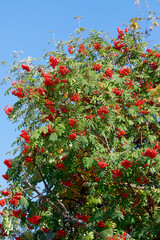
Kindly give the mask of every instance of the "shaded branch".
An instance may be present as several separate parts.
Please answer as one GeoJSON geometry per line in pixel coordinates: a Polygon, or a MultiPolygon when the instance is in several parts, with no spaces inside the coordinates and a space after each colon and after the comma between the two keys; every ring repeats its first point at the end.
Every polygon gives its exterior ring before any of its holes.
{"type": "Polygon", "coordinates": [[[52,202],[51,202],[50,198],[49,198],[45,196],[41,193],[32,185],[31,184],[28,180],[25,180],[25,182],[29,187],[31,189],[38,194],[39,197],[43,199],[51,205],[57,212],[58,213],[65,219],[67,219],[72,222],[82,224],[85,226],[87,223],[82,220],[75,217],[71,215],[70,214],[67,210],[66,212],[60,210],[59,207],[58,207],[52,202]]]}
{"type": "MultiPolygon", "coordinates": [[[[51,192],[51,195],[55,198],[57,198],[52,191],[48,186],[46,182],[40,169],[38,165],[34,162],[33,165],[34,163],[34,165],[37,169],[43,182],[46,189],[50,194],[51,192]]],[[[63,203],[59,200],[57,200],[58,202],[65,211],[66,212],[68,212],[66,208],[63,203]]]]}

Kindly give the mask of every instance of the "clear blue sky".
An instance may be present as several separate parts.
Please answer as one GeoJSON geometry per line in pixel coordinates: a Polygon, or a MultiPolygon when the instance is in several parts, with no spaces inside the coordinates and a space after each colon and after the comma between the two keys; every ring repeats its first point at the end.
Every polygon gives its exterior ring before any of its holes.
{"type": "MultiPolygon", "coordinates": [[[[43,49],[51,49],[52,45],[48,45],[48,41],[52,36],[50,32],[51,30],[55,30],[55,35],[56,41],[67,40],[69,35],[73,33],[78,26],[77,20],[74,19],[74,16],[83,16],[80,25],[88,29],[103,30],[110,33],[114,36],[118,36],[116,30],[118,26],[122,29],[122,24],[128,23],[130,19],[137,16],[142,17],[148,16],[147,13],[147,9],[144,0],[140,0],[140,9],[134,4],[135,0],[26,0],[28,1],[20,0],[0,0],[0,61],[5,60],[10,64],[12,61],[11,53],[15,50],[22,50],[24,53],[22,59],[28,56],[35,57],[41,57],[43,54],[43,49]]],[[[1,118],[0,131],[0,178],[0,184],[4,187],[6,187],[6,181],[1,176],[7,169],[3,163],[4,158],[12,158],[12,156],[5,156],[5,153],[11,149],[11,144],[19,133],[15,131],[15,126],[10,123],[7,119],[7,116],[4,112],[4,107],[9,103],[11,107],[16,99],[17,98],[10,95],[4,97],[4,93],[7,86],[0,86],[0,114],[1,118]]],[[[155,44],[160,44],[160,27],[157,27],[151,35],[150,39],[152,39],[155,44]]],[[[151,10],[156,12],[160,17],[160,5],[157,0],[148,1],[151,10]]],[[[2,79],[6,74],[1,65],[0,68],[0,79],[2,79]]]]}

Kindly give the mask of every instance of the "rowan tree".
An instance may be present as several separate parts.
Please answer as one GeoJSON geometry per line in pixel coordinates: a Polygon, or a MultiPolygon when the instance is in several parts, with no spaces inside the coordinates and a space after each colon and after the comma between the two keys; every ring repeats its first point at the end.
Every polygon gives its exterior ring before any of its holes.
{"type": "MultiPolygon", "coordinates": [[[[12,86],[6,91],[14,95],[17,99],[14,105],[5,107],[5,112],[13,123],[20,123],[18,127],[21,133],[14,143],[15,148],[13,158],[3,160],[9,169],[3,176],[8,182],[8,188],[1,191],[1,197],[0,204],[3,208],[1,220],[1,238],[7,236],[11,239],[64,239],[130,239],[143,240],[160,238],[160,218],[159,211],[160,193],[159,186],[160,174],[159,103],[150,91],[159,85],[159,74],[160,54],[157,47],[148,49],[141,33],[132,29],[118,30],[118,37],[110,40],[105,33],[91,30],[86,38],[76,37],[68,41],[61,41],[56,46],[56,50],[47,52],[44,56],[46,65],[35,65],[35,59],[28,58],[21,60],[15,56],[16,58],[9,72],[8,80],[12,81],[12,86]]],[[[76,33],[83,32],[85,28],[79,28],[76,33]]]]}

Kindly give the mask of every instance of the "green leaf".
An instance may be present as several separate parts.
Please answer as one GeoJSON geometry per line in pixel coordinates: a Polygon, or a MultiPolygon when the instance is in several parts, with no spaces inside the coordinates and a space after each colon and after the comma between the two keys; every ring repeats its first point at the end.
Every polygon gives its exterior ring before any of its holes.
{"type": "Polygon", "coordinates": [[[94,233],[93,232],[89,232],[87,231],[83,238],[85,240],[93,240],[94,238],[94,233]]]}
{"type": "Polygon", "coordinates": [[[93,158],[90,158],[86,157],[84,158],[83,159],[83,164],[85,168],[90,169],[91,169],[91,168],[93,165],[95,161],[93,158]]]}
{"type": "Polygon", "coordinates": [[[120,210],[116,209],[115,209],[112,216],[113,220],[118,219],[120,222],[120,220],[124,220],[124,216],[120,210]]]}
{"type": "Polygon", "coordinates": [[[53,142],[55,142],[56,141],[58,137],[57,137],[56,133],[52,133],[49,137],[49,140],[53,142]]]}
{"type": "Polygon", "coordinates": [[[105,237],[111,237],[113,234],[113,229],[107,229],[102,231],[101,232],[102,236],[105,237]]]}

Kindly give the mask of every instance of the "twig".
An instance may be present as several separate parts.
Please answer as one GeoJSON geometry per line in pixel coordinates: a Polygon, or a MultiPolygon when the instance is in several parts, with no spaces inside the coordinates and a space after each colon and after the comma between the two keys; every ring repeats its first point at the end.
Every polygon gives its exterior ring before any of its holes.
{"type": "MultiPolygon", "coordinates": [[[[139,20],[148,20],[148,21],[152,19],[152,17],[147,17],[149,18],[145,17],[143,18],[139,17],[136,17],[137,22],[139,20]]],[[[160,19],[160,17],[154,17],[154,19],[160,19]]]]}
{"type": "Polygon", "coordinates": [[[58,207],[52,202],[51,202],[50,198],[49,198],[45,196],[37,190],[34,186],[30,184],[28,180],[25,180],[25,182],[29,187],[31,189],[36,192],[39,196],[51,205],[60,215],[66,219],[68,219],[68,220],[73,222],[77,222],[81,224],[86,225],[87,223],[82,220],[75,217],[71,215],[70,215],[68,211],[66,212],[60,210],[59,207],[58,207]]]}
{"type": "Polygon", "coordinates": [[[7,74],[8,74],[9,79],[12,81],[12,79],[9,73],[5,64],[6,63],[3,64],[7,74]]]}
{"type": "Polygon", "coordinates": [[[21,191],[23,192],[31,189],[29,187],[24,189],[21,191]]]}
{"type": "Polygon", "coordinates": [[[104,137],[107,144],[108,150],[110,151],[109,143],[108,142],[107,138],[105,134],[103,134],[104,137]]]}
{"type": "MultiPolygon", "coordinates": [[[[78,17],[78,22],[79,28],[80,30],[80,17],[78,15],[77,19],[78,17]]],[[[80,33],[80,41],[82,41],[81,34],[81,30],[80,33]]]]}
{"type": "MultiPolygon", "coordinates": [[[[81,28],[80,25],[80,19],[83,17],[77,16],[73,18],[78,19],[78,23],[79,29],[81,28]]],[[[80,42],[82,42],[81,31],[80,29],[80,42]]]]}
{"type": "MultiPolygon", "coordinates": [[[[50,194],[51,192],[51,195],[55,198],[56,197],[48,186],[46,182],[40,169],[36,163],[35,162],[33,163],[34,165],[37,169],[43,182],[46,189],[50,194]]],[[[65,211],[67,213],[68,212],[66,208],[63,203],[59,200],[58,201],[58,202],[65,211]]]]}
{"type": "Polygon", "coordinates": [[[63,214],[61,210],[52,202],[51,202],[49,198],[41,194],[34,186],[30,184],[28,180],[25,180],[25,182],[29,187],[29,188],[34,190],[41,198],[46,200],[46,202],[47,202],[53,207],[54,207],[57,212],[63,216],[63,214]]]}
{"type": "MultiPolygon", "coordinates": [[[[17,61],[19,64],[20,60],[19,55],[17,51],[17,61]]],[[[19,70],[19,67],[18,69],[19,78],[21,81],[21,74],[19,70]]]]}
{"type": "Polygon", "coordinates": [[[48,240],[50,240],[50,239],[44,231],[43,233],[48,240]]]}
{"type": "Polygon", "coordinates": [[[54,30],[49,31],[52,33],[53,33],[53,39],[51,39],[54,43],[54,44],[56,48],[56,44],[55,37],[54,30]]]}
{"type": "Polygon", "coordinates": [[[141,131],[141,147],[143,142],[142,130],[141,131]]]}

